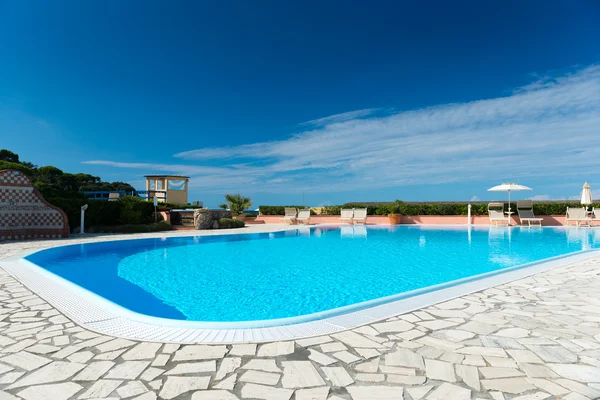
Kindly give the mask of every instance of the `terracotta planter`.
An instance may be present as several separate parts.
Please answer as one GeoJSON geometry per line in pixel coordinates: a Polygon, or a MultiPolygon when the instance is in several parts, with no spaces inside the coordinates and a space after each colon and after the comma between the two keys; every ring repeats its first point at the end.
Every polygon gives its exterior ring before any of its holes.
{"type": "Polygon", "coordinates": [[[397,225],[401,223],[401,214],[389,214],[388,216],[389,224],[392,225],[397,225]]]}

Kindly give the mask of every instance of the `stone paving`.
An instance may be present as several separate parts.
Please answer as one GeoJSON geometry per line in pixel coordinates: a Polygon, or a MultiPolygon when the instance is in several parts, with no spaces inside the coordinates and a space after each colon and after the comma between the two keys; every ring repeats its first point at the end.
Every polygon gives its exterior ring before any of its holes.
{"type": "MultiPolygon", "coordinates": [[[[87,330],[75,324],[0,268],[0,400],[134,399],[141,400],[167,399],[218,400],[243,399],[287,400],[368,400],[405,399],[409,400],[516,399],[522,400],[553,399],[600,399],[600,256],[580,262],[352,330],[331,335],[292,341],[261,344],[209,345],[186,345],[140,342],[107,336],[87,330]]],[[[0,257],[15,254],[15,244],[0,246],[0,257]]],[[[38,246],[49,242],[30,242],[17,247],[38,246]]]]}

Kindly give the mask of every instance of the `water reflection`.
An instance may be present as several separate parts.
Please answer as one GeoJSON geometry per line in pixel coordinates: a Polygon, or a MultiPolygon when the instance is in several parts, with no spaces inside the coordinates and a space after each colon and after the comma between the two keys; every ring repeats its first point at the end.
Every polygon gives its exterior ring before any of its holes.
{"type": "Polygon", "coordinates": [[[340,226],[340,236],[343,237],[367,237],[367,227],[363,225],[357,225],[353,226],[343,225],[344,226],[340,226]]]}
{"type": "Polygon", "coordinates": [[[502,227],[492,226],[489,228],[488,243],[491,244],[498,243],[506,241],[510,242],[512,238],[512,232],[513,228],[509,227],[502,227]]]}
{"type": "Polygon", "coordinates": [[[311,228],[307,226],[302,226],[304,227],[299,227],[297,230],[297,236],[310,236],[311,234],[311,228]]]}
{"type": "Polygon", "coordinates": [[[576,227],[574,228],[566,228],[566,234],[567,240],[569,244],[581,245],[581,250],[588,250],[592,248],[592,242],[596,236],[596,234],[592,233],[589,228],[582,228],[576,227]]]}

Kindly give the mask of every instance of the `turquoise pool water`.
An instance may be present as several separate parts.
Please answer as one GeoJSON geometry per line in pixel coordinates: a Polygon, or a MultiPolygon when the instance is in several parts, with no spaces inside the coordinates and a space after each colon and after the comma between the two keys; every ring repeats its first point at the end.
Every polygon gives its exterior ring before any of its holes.
{"type": "Polygon", "coordinates": [[[578,228],[529,228],[405,227],[348,227],[306,228],[285,232],[253,234],[146,239],[104,242],[60,247],[41,251],[25,258],[53,273],[130,310],[151,316],[198,321],[245,321],[295,317],[338,308],[459,279],[587,249],[600,248],[600,229],[578,228]]]}

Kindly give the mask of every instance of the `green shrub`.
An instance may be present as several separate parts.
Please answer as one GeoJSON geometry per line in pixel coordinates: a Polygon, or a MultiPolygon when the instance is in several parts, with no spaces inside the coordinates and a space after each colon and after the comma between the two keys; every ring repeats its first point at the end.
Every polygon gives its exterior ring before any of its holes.
{"type": "Polygon", "coordinates": [[[153,203],[141,200],[133,200],[129,198],[124,198],[118,201],[110,201],[90,200],[78,198],[48,198],[47,201],[51,204],[63,210],[66,214],[68,218],[71,230],[80,225],[80,209],[84,204],[88,204],[88,208],[85,213],[85,226],[113,226],[127,224],[139,225],[140,224],[149,224],[154,222],[154,210],[153,203]]]}
{"type": "MultiPolygon", "coordinates": [[[[117,202],[120,206],[118,222],[123,225],[132,224],[138,224],[148,222],[152,221],[143,221],[143,219],[141,207],[140,203],[145,203],[145,201],[136,196],[125,196],[120,198],[117,202]]],[[[106,203],[115,203],[109,201],[106,203]]]]}
{"type": "Polygon", "coordinates": [[[240,228],[245,226],[245,222],[241,220],[234,219],[228,218],[220,218],[218,222],[218,229],[225,229],[240,228]]]}
{"type": "MultiPolygon", "coordinates": [[[[476,216],[488,214],[487,208],[489,204],[485,203],[453,202],[454,203],[443,202],[430,202],[426,203],[408,202],[398,200],[393,203],[348,203],[341,206],[327,206],[323,207],[323,215],[340,215],[342,208],[367,208],[368,215],[380,215],[399,214],[411,216],[422,215],[468,215],[468,204],[471,204],[471,215],[476,216]]],[[[534,214],[538,216],[551,215],[565,215],[567,207],[582,207],[578,201],[565,201],[563,202],[534,202],[534,214]]],[[[284,206],[259,206],[260,212],[264,215],[284,215],[284,206]]],[[[511,209],[515,212],[517,212],[516,202],[511,202],[511,209]]],[[[600,209],[600,202],[589,206],[589,208],[595,207],[600,209]]],[[[506,210],[508,208],[508,204],[504,202],[506,210]]],[[[295,208],[304,208],[295,206],[295,208]]]]}
{"type": "Polygon", "coordinates": [[[32,169],[20,163],[6,161],[0,160],[0,170],[8,170],[8,169],[20,171],[21,172],[29,177],[32,177],[33,173],[32,169]]]}
{"type": "Polygon", "coordinates": [[[201,206],[197,206],[193,205],[185,204],[167,203],[159,202],[158,207],[161,208],[165,207],[171,209],[193,209],[204,208],[201,206]]]}
{"type": "Polygon", "coordinates": [[[163,221],[158,223],[148,224],[130,224],[111,226],[93,226],[85,230],[89,233],[142,233],[153,232],[168,231],[172,229],[171,224],[163,221]]]}
{"type": "MultiPolygon", "coordinates": [[[[582,206],[579,201],[567,201],[563,202],[541,203],[534,203],[533,209],[535,215],[562,215],[566,214],[567,207],[573,207],[577,208],[582,206]]],[[[600,210],[600,203],[595,203],[587,207],[590,209],[594,207],[600,210]]],[[[516,210],[516,204],[512,204],[512,208],[516,210]]]]}
{"type": "Polygon", "coordinates": [[[341,207],[339,206],[333,205],[335,206],[324,206],[322,209],[322,215],[340,215],[341,213],[341,207]]]}
{"type": "Polygon", "coordinates": [[[259,211],[261,215],[284,215],[285,213],[285,208],[292,208],[303,209],[306,207],[304,206],[259,206],[259,211]]]}

